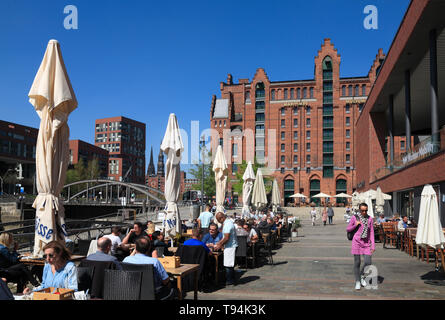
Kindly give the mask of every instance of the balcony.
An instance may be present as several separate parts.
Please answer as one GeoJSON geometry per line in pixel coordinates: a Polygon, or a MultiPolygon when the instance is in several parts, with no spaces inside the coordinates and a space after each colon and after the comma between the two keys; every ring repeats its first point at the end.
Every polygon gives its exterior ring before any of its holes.
{"type": "Polygon", "coordinates": [[[436,154],[445,150],[445,126],[437,134],[439,142],[435,144],[431,136],[414,146],[410,152],[404,153],[400,155],[396,155],[393,162],[388,162],[387,165],[376,170],[372,176],[373,181],[377,180],[403,169],[408,166],[421,161],[436,154]]]}

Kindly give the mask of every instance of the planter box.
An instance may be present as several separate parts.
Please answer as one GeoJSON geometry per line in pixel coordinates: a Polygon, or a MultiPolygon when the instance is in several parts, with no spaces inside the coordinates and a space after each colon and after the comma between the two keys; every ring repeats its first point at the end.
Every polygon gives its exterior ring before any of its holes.
{"type": "Polygon", "coordinates": [[[39,291],[33,293],[33,300],[73,300],[74,290],[70,289],[58,288],[49,287],[51,288],[46,288],[39,291]],[[55,293],[50,293],[55,290],[56,289],[55,293]]]}
{"type": "Polygon", "coordinates": [[[159,262],[160,261],[164,268],[176,268],[180,266],[180,257],[178,256],[169,256],[171,257],[158,258],[159,262]]]}

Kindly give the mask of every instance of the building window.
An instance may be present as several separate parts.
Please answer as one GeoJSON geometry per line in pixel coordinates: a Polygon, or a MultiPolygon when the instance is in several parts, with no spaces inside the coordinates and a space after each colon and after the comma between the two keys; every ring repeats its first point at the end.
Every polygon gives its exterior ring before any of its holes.
{"type": "Polygon", "coordinates": [[[350,126],[350,117],[346,117],[346,126],[350,126]]]}
{"type": "Polygon", "coordinates": [[[232,144],[232,153],[233,157],[237,157],[238,151],[238,144],[232,144]]]}
{"type": "Polygon", "coordinates": [[[346,167],[346,173],[350,173],[350,167],[346,167]]]}
{"type": "Polygon", "coordinates": [[[359,105],[359,112],[361,112],[363,110],[364,104],[362,103],[360,104],[359,105]]]}
{"type": "Polygon", "coordinates": [[[306,156],[306,161],[307,163],[311,163],[311,156],[309,155],[306,156]]]}
{"type": "Polygon", "coordinates": [[[311,132],[310,131],[306,131],[306,137],[307,139],[311,139],[311,132]]]}
{"type": "Polygon", "coordinates": [[[346,154],[346,163],[350,163],[350,154],[346,154]]]}
{"type": "Polygon", "coordinates": [[[223,146],[223,138],[219,138],[219,145],[222,146],[223,146]]]}
{"type": "Polygon", "coordinates": [[[298,173],[298,168],[296,167],[293,168],[293,172],[294,174],[298,173]]]}
{"type": "Polygon", "coordinates": [[[285,152],[285,144],[281,144],[281,152],[285,152]]]}
{"type": "Polygon", "coordinates": [[[306,114],[309,115],[311,114],[311,107],[310,106],[306,106],[306,114]]]}
{"type": "Polygon", "coordinates": [[[366,96],[366,85],[362,85],[362,96],[366,96]]]}
{"type": "Polygon", "coordinates": [[[297,99],[301,99],[301,89],[299,88],[297,88],[297,99]]]}
{"type": "Polygon", "coordinates": [[[296,89],[292,88],[290,90],[290,99],[293,100],[294,98],[295,90],[296,89]]]}
{"type": "Polygon", "coordinates": [[[219,122],[219,127],[221,127],[221,119],[219,122]]]}
{"type": "Polygon", "coordinates": [[[298,139],[298,132],[296,131],[294,131],[294,138],[295,140],[298,139]]]}
{"type": "Polygon", "coordinates": [[[271,92],[271,100],[275,100],[276,99],[275,95],[275,91],[274,88],[271,92]]]}
{"type": "Polygon", "coordinates": [[[346,87],[344,84],[342,87],[342,96],[346,96],[346,87]]]}
{"type": "Polygon", "coordinates": [[[311,120],[312,119],[308,118],[306,120],[306,127],[310,127],[311,125],[311,120]]]}
{"type": "Polygon", "coordinates": [[[281,140],[285,140],[285,132],[281,132],[281,140]]]}
{"type": "Polygon", "coordinates": [[[224,120],[224,127],[226,127],[226,120],[224,120]]]}
{"type": "Polygon", "coordinates": [[[298,128],[298,119],[293,119],[293,126],[294,128],[298,128]]]}
{"type": "Polygon", "coordinates": [[[283,175],[285,173],[285,169],[284,168],[280,168],[280,171],[283,175]]]}
{"type": "Polygon", "coordinates": [[[263,113],[256,113],[255,118],[256,121],[264,121],[265,119],[265,114],[263,113]]]}
{"type": "Polygon", "coordinates": [[[294,149],[293,147],[294,152],[298,152],[298,144],[296,143],[294,143],[294,149]]]}
{"type": "Polygon", "coordinates": [[[298,115],[298,107],[294,107],[293,109],[293,113],[294,115],[298,115]]]}
{"type": "Polygon", "coordinates": [[[401,140],[403,141],[400,141],[400,146],[401,150],[405,150],[405,141],[401,140]]]}
{"type": "Polygon", "coordinates": [[[281,156],[281,164],[284,164],[285,162],[285,156],[281,156]]]}
{"type": "Polygon", "coordinates": [[[312,86],[310,89],[310,98],[313,99],[314,97],[314,89],[312,86]]]}
{"type": "Polygon", "coordinates": [[[246,103],[250,103],[251,102],[250,97],[250,91],[246,91],[245,101],[246,103]]]}
{"type": "Polygon", "coordinates": [[[303,99],[306,99],[307,97],[307,88],[305,88],[307,87],[303,88],[303,99]]]}
{"type": "Polygon", "coordinates": [[[348,150],[349,152],[350,148],[350,142],[346,142],[346,150],[348,150]]]}
{"type": "Polygon", "coordinates": [[[284,89],[284,100],[287,100],[288,98],[288,89],[284,89]]]}
{"type": "Polygon", "coordinates": [[[350,129],[347,129],[346,132],[346,138],[350,138],[350,129]]]}
{"type": "Polygon", "coordinates": [[[352,96],[353,94],[353,89],[352,85],[349,85],[348,88],[348,96],[352,96]]]}
{"type": "Polygon", "coordinates": [[[294,163],[298,163],[298,156],[296,155],[293,156],[293,161],[294,163]]]}
{"type": "Polygon", "coordinates": [[[285,108],[281,108],[281,116],[285,116],[285,108]]]}
{"type": "Polygon", "coordinates": [[[306,151],[309,152],[311,151],[311,144],[310,143],[306,143],[306,151]]]}
{"type": "Polygon", "coordinates": [[[232,174],[235,175],[238,171],[238,165],[236,164],[232,164],[232,174]]]}
{"type": "Polygon", "coordinates": [[[345,106],[345,113],[350,113],[350,106],[351,105],[347,104],[345,106]]]}
{"type": "Polygon", "coordinates": [[[285,121],[283,118],[281,121],[281,128],[285,128],[285,121]]]}

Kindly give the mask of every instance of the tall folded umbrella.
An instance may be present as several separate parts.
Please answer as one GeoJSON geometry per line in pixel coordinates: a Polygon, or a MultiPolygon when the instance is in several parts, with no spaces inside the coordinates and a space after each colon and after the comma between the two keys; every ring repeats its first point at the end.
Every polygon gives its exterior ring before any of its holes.
{"type": "Polygon", "coordinates": [[[224,205],[223,207],[225,197],[227,182],[228,172],[228,168],[226,160],[221,145],[218,145],[216,155],[214,160],[213,169],[215,175],[216,191],[216,212],[224,212],[224,205]]]}
{"type": "Polygon", "coordinates": [[[164,137],[161,145],[161,149],[167,156],[165,175],[165,186],[164,195],[167,202],[165,207],[166,215],[164,222],[164,228],[166,233],[171,237],[175,236],[177,232],[180,232],[181,224],[180,215],[177,203],[180,193],[180,184],[181,180],[180,173],[180,164],[182,153],[184,148],[176,116],[174,113],[170,114],[164,137]]]}
{"type": "Polygon", "coordinates": [[[60,193],[65,182],[67,168],[69,163],[69,128],[67,122],[69,114],[76,108],[78,104],[67,73],[58,41],[50,39],[44,56],[28,95],[30,102],[34,107],[40,119],[40,125],[37,139],[36,152],[36,180],[38,194],[33,204],[36,210],[35,239],[33,252],[35,256],[42,256],[42,249],[45,244],[54,240],[63,241],[67,235],[65,225],[65,211],[60,197],[60,193]]]}
{"type": "Polygon", "coordinates": [[[249,206],[252,194],[253,184],[255,179],[255,175],[253,169],[251,161],[249,161],[246,170],[243,175],[243,181],[244,179],[243,188],[243,201],[242,216],[245,217],[250,217],[250,210],[249,206]]]}
{"type": "Polygon", "coordinates": [[[376,213],[381,214],[384,212],[384,208],[385,200],[382,192],[380,186],[378,186],[376,192],[376,213]]]}
{"type": "Polygon", "coordinates": [[[267,205],[267,199],[264,182],[262,173],[260,168],[258,168],[257,171],[256,178],[253,189],[252,198],[252,203],[255,208],[257,211],[262,209],[263,207],[267,205]]]}
{"type": "Polygon", "coordinates": [[[281,198],[279,189],[278,184],[276,179],[275,178],[273,182],[272,193],[272,202],[273,212],[277,212],[277,208],[279,207],[281,202],[281,198]]]}
{"type": "Polygon", "coordinates": [[[421,194],[421,198],[419,216],[416,238],[417,245],[424,246],[428,246],[439,249],[445,242],[442,226],[440,221],[437,197],[436,193],[431,185],[425,185],[421,194]]]}

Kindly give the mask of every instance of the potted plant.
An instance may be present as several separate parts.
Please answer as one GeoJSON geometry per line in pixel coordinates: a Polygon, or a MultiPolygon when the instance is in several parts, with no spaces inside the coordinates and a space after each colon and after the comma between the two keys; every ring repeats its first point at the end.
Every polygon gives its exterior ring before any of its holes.
{"type": "Polygon", "coordinates": [[[297,217],[295,217],[292,223],[291,230],[292,234],[292,238],[297,237],[298,235],[298,228],[302,227],[301,226],[300,219],[297,217]]]}

